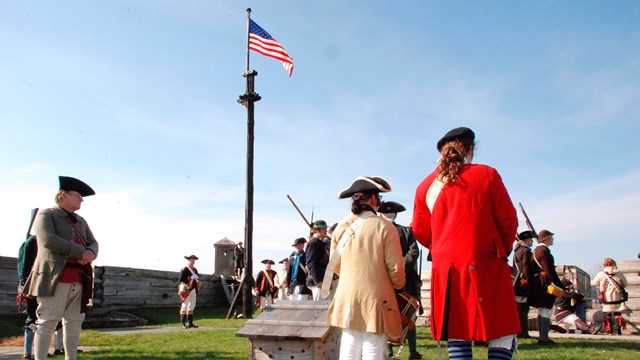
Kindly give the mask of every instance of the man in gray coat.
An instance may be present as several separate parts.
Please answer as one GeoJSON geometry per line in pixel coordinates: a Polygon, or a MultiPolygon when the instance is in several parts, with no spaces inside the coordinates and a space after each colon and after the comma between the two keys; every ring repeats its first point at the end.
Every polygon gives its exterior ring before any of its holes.
{"type": "Polygon", "coordinates": [[[84,197],[96,194],[94,190],[82,181],[71,177],[59,176],[60,187],[55,197],[57,206],[39,212],[34,225],[37,238],[38,252],[31,274],[25,286],[29,295],[36,296],[39,304],[37,311],[37,327],[35,339],[35,360],[46,360],[52,335],[59,321],[62,320],[65,333],[64,340],[65,356],[66,360],[75,360],[76,356],[82,322],[85,316],[84,311],[91,298],[91,261],[95,260],[98,252],[98,244],[85,220],[74,212],[80,209],[84,197]]]}

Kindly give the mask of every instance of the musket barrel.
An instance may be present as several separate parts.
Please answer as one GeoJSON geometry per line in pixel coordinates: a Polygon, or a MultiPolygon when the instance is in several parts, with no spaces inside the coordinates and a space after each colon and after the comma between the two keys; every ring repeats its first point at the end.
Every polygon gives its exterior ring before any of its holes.
{"type": "Polygon", "coordinates": [[[525,221],[529,229],[534,235],[537,240],[537,233],[534,228],[524,208],[520,202],[518,204],[524,217],[525,217],[525,221]]]}
{"type": "Polygon", "coordinates": [[[308,227],[311,228],[311,224],[310,223],[303,214],[290,196],[287,193],[287,197],[298,213],[302,218],[308,227]]]}

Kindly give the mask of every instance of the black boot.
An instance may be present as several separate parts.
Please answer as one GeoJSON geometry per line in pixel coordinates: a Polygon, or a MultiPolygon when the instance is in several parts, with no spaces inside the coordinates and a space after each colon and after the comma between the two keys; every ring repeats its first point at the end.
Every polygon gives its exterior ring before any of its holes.
{"type": "Polygon", "coordinates": [[[528,332],[528,319],[529,305],[526,303],[517,303],[520,325],[520,333],[516,336],[519,338],[530,338],[530,336],[528,332]]]}
{"type": "Polygon", "coordinates": [[[188,318],[189,325],[187,326],[190,328],[197,328],[199,327],[194,324],[193,323],[193,316],[192,314],[187,316],[188,318]]]}
{"type": "Polygon", "coordinates": [[[186,323],[187,315],[182,314],[180,315],[181,323],[181,328],[183,329],[187,329],[186,323]]]}
{"type": "Polygon", "coordinates": [[[551,326],[550,320],[549,318],[545,318],[541,316],[538,316],[539,333],[540,335],[539,336],[538,345],[546,346],[551,345],[555,345],[556,343],[552,340],[548,338],[548,336],[551,326]]]}

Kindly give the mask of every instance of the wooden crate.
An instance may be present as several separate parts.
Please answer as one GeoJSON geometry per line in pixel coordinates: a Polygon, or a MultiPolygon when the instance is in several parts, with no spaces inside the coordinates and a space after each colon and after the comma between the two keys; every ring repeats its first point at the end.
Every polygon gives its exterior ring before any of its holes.
{"type": "Polygon", "coordinates": [[[326,322],[326,313],[331,301],[325,300],[317,301],[305,300],[301,301],[281,300],[264,310],[256,319],[248,320],[245,326],[237,332],[236,336],[248,338],[250,343],[250,359],[337,359],[339,355],[340,339],[341,333],[340,329],[329,326],[326,322]]]}
{"type": "Polygon", "coordinates": [[[572,282],[572,286],[574,290],[581,294],[585,295],[586,306],[587,310],[592,308],[592,299],[593,293],[591,283],[591,278],[589,274],[585,271],[578,267],[574,265],[556,265],[556,271],[561,280],[563,277],[568,279],[572,282]]]}

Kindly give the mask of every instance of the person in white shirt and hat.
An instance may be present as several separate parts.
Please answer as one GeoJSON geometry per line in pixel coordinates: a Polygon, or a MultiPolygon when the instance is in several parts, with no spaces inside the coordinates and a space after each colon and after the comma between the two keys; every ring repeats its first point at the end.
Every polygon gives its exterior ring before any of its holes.
{"type": "Polygon", "coordinates": [[[201,287],[198,270],[195,267],[195,262],[199,258],[195,255],[191,255],[183,257],[188,260],[188,265],[181,269],[180,277],[179,294],[181,298],[181,306],[180,311],[181,325],[182,329],[193,328],[198,328],[193,322],[193,314],[196,304],[198,292],[201,287]],[[188,326],[186,323],[188,320],[188,326]]]}

